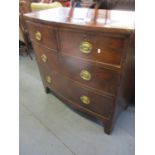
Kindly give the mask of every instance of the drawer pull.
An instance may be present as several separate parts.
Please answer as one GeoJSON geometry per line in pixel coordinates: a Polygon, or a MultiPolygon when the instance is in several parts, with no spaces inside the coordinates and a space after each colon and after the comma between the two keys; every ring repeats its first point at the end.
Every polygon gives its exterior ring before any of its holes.
{"type": "Polygon", "coordinates": [[[90,99],[86,96],[82,96],[81,95],[80,100],[83,102],[81,103],[88,104],[90,103],[90,99]]]}
{"type": "Polygon", "coordinates": [[[48,75],[47,74],[46,79],[47,83],[51,83],[52,81],[51,77],[48,75]]]}
{"type": "Polygon", "coordinates": [[[42,36],[40,32],[38,30],[35,34],[35,36],[36,40],[40,41],[42,36]]]}
{"type": "Polygon", "coordinates": [[[80,76],[83,80],[87,80],[87,81],[91,79],[91,75],[87,70],[83,70],[80,72],[80,76]]]}
{"type": "Polygon", "coordinates": [[[91,43],[84,41],[82,43],[81,41],[80,47],[80,51],[83,53],[90,53],[92,49],[92,47],[91,43]]]}
{"type": "Polygon", "coordinates": [[[41,59],[43,62],[47,62],[48,59],[46,55],[44,53],[41,57],[41,59]]]}

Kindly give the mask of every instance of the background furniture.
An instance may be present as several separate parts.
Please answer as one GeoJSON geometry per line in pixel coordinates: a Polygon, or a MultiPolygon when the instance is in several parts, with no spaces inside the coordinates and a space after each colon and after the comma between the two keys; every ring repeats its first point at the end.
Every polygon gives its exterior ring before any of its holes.
{"type": "Polygon", "coordinates": [[[96,3],[99,4],[99,7],[97,8],[101,9],[120,10],[135,10],[135,0],[71,0],[74,1],[81,1],[80,6],[82,7],[91,8],[95,8],[95,5],[96,3]]]}
{"type": "Polygon", "coordinates": [[[62,4],[60,2],[46,3],[37,3],[33,2],[32,4],[31,2],[31,11],[36,11],[50,9],[60,7],[62,7],[62,4]]]}
{"type": "Polygon", "coordinates": [[[125,10],[135,10],[135,0],[107,0],[109,1],[110,9],[125,10]]]}
{"type": "Polygon", "coordinates": [[[128,101],[128,97],[126,95],[126,91],[129,96],[132,94],[130,87],[132,84],[132,80],[128,76],[133,77],[132,69],[134,61],[134,12],[121,11],[109,11],[107,16],[105,10],[98,10],[96,21],[92,20],[94,15],[94,10],[79,8],[74,8],[73,14],[70,13],[70,9],[64,8],[57,8],[40,12],[36,12],[25,15],[26,21],[36,56],[38,65],[44,86],[47,93],[51,92],[54,94],[64,102],[74,108],[84,112],[99,119],[103,122],[105,133],[110,134],[112,129],[112,125],[119,113],[125,106],[128,101]],[[49,14],[54,14],[54,16],[46,16],[49,14]],[[109,17],[108,20],[104,18],[109,17]]]}
{"type": "Polygon", "coordinates": [[[30,12],[31,11],[30,6],[30,2],[28,1],[24,1],[20,0],[19,3],[19,41],[20,39],[19,46],[20,48],[19,49],[20,51],[25,52],[29,55],[32,60],[32,57],[30,53],[31,53],[31,48],[32,50],[31,43],[29,37],[29,36],[25,22],[24,17],[23,19],[23,14],[26,13],[30,12]]]}

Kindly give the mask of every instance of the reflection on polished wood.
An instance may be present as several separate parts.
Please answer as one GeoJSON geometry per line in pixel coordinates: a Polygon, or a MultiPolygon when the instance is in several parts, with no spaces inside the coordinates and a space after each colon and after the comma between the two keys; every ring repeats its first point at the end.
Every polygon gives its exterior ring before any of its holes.
{"type": "Polygon", "coordinates": [[[94,9],[84,8],[74,8],[73,14],[71,19],[68,22],[69,13],[70,9],[68,8],[58,8],[54,9],[46,10],[34,13],[30,13],[26,15],[27,18],[30,17],[32,21],[32,19],[42,20],[48,22],[50,22],[54,24],[59,24],[59,25],[63,24],[74,27],[81,26],[89,27],[90,28],[94,28],[94,26],[98,28],[105,26],[104,27],[104,28],[108,27],[108,30],[113,29],[119,30],[120,29],[125,31],[126,30],[130,30],[134,29],[134,12],[132,11],[126,11],[114,10],[110,10],[108,11],[108,15],[106,14],[106,10],[98,10],[98,14],[95,23],[92,22],[92,18],[94,15],[95,10],[94,9]],[[107,22],[105,25],[105,20],[106,16],[108,16],[107,22]]]}

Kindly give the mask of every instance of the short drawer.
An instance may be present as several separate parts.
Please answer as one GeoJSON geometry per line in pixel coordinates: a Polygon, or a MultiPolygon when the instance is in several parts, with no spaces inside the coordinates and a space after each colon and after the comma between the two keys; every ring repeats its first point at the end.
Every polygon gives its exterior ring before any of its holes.
{"type": "Polygon", "coordinates": [[[41,65],[39,66],[42,75],[42,79],[43,79],[45,85],[52,89],[55,93],[60,94],[70,101],[74,104],[81,106],[89,110],[105,117],[109,118],[111,117],[114,104],[114,98],[103,96],[98,94],[94,92],[90,89],[85,88],[80,86],[74,82],[58,73],[53,71],[52,72],[46,68],[41,65]]]}
{"type": "Polygon", "coordinates": [[[53,51],[40,45],[41,44],[37,44],[33,43],[33,49],[34,49],[37,60],[38,61],[43,64],[52,69],[53,69],[57,70],[59,66],[58,59],[58,57],[57,52],[53,52],[53,51]]]}
{"type": "Polygon", "coordinates": [[[56,51],[57,51],[57,47],[56,34],[56,29],[54,27],[50,26],[42,25],[44,24],[34,23],[29,21],[25,22],[27,23],[27,25],[29,32],[31,40],[41,44],[56,51]]]}
{"type": "Polygon", "coordinates": [[[60,57],[59,55],[59,65],[61,66],[59,70],[62,74],[66,76],[75,81],[77,81],[87,86],[87,87],[91,87],[99,90],[100,91],[113,95],[117,95],[116,94],[118,88],[120,77],[120,73],[117,71],[112,70],[104,68],[103,67],[93,63],[89,63],[84,61],[79,60],[75,58],[71,58],[68,56],[61,55],[60,57]]]}
{"type": "Polygon", "coordinates": [[[84,59],[92,60],[98,62],[108,64],[117,65],[115,66],[120,66],[121,62],[121,59],[124,46],[124,38],[122,37],[114,37],[106,35],[102,35],[102,34],[97,32],[95,33],[89,32],[85,32],[65,30],[60,30],[59,34],[61,39],[61,52],[63,52],[70,55],[80,57],[84,59]]]}

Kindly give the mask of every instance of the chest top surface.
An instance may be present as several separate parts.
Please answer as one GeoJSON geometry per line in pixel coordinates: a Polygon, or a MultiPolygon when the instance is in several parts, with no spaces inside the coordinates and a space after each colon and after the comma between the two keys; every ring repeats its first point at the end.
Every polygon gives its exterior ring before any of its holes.
{"type": "Polygon", "coordinates": [[[69,11],[72,10],[69,8],[62,7],[58,8],[39,11],[26,14],[25,13],[25,18],[26,18],[33,21],[38,20],[44,22],[53,24],[59,26],[83,27],[92,29],[110,30],[108,29],[114,30],[118,30],[127,31],[134,30],[134,11],[128,11],[112,10],[108,11],[104,10],[98,10],[97,15],[97,17],[95,21],[93,19],[95,12],[95,10],[94,9],[84,8],[74,8],[73,12],[69,11]],[[106,17],[108,17],[107,19],[106,21],[106,17]]]}

